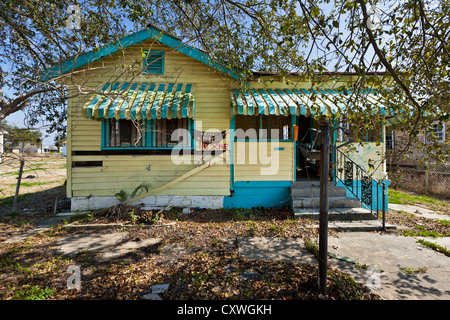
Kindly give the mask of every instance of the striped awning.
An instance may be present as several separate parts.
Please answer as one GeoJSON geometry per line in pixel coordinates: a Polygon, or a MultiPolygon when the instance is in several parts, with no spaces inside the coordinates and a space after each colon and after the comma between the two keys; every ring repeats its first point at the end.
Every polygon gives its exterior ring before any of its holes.
{"type": "Polygon", "coordinates": [[[100,119],[104,118],[127,119],[158,119],[165,118],[169,119],[182,118],[193,118],[195,106],[195,95],[192,84],[179,84],[171,83],[167,84],[159,83],[119,83],[106,83],[101,90],[101,93],[95,93],[84,106],[86,117],[100,119]]]}
{"type": "Polygon", "coordinates": [[[371,91],[365,91],[358,94],[354,93],[349,90],[323,89],[252,89],[241,91],[236,89],[231,92],[231,103],[234,115],[257,115],[261,114],[268,115],[303,115],[308,116],[313,113],[328,114],[335,114],[338,110],[343,111],[352,106],[365,104],[370,106],[379,110],[384,113],[385,107],[380,99],[378,99],[376,93],[371,91]]]}

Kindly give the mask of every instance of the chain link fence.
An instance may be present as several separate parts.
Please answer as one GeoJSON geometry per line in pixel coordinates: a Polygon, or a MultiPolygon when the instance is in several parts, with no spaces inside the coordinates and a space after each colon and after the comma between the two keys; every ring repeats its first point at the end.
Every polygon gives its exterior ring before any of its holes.
{"type": "Polygon", "coordinates": [[[427,194],[450,200],[450,163],[446,163],[445,165],[435,165],[431,164],[427,166],[424,165],[420,166],[406,166],[394,165],[389,168],[389,178],[392,182],[390,187],[397,188],[421,194],[427,194]]]}

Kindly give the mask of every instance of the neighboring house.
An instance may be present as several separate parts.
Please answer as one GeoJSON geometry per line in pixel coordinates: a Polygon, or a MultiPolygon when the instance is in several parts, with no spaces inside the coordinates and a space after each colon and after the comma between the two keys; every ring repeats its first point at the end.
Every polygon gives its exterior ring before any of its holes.
{"type": "Polygon", "coordinates": [[[395,126],[387,126],[386,139],[387,163],[390,166],[413,168],[424,167],[424,161],[428,160],[430,165],[434,165],[436,161],[432,154],[425,154],[424,149],[420,144],[431,144],[435,142],[442,145],[447,154],[446,164],[450,165],[450,144],[448,143],[450,138],[450,121],[442,122],[435,120],[431,125],[431,127],[428,133],[421,131],[417,136],[417,143],[415,143],[410,147],[406,159],[402,153],[401,157],[396,156],[396,151],[402,150],[404,146],[409,139],[408,133],[403,132],[399,130],[395,130],[395,126]],[[430,135],[434,135],[435,139],[426,138],[430,135]]]}
{"type": "Polygon", "coordinates": [[[43,149],[43,153],[53,153],[51,152],[55,153],[60,152],[60,149],[58,147],[54,146],[44,146],[43,149]]]}
{"type": "Polygon", "coordinates": [[[9,147],[7,151],[13,153],[19,154],[20,153],[30,154],[35,153],[41,153],[40,147],[30,143],[27,143],[23,146],[18,145],[9,147]]]}
{"type": "MultiPolygon", "coordinates": [[[[346,102],[346,95],[324,84],[321,99],[309,99],[312,92],[310,83],[296,74],[288,75],[290,85],[281,76],[265,73],[256,73],[256,80],[250,82],[250,90],[240,93],[237,78],[232,71],[211,62],[204,52],[183,44],[180,40],[152,27],[120,39],[120,46],[127,49],[125,56],[118,52],[119,44],[114,44],[63,62],[43,74],[43,79],[49,79],[76,69],[78,74],[69,81],[80,81],[101,93],[82,95],[68,100],[67,155],[67,193],[74,211],[108,207],[116,203],[115,194],[123,189],[128,195],[144,184],[140,191],[147,195],[135,203],[144,203],[146,207],[181,206],[185,207],[230,208],[274,207],[292,205],[291,192],[294,183],[307,178],[305,169],[314,163],[313,148],[300,149],[301,142],[312,147],[314,128],[318,128],[317,119],[321,114],[311,114],[311,104],[319,105],[322,113],[333,112],[333,97],[346,102]],[[117,78],[114,68],[119,64],[132,65],[136,64],[147,69],[141,74],[117,78]]],[[[379,180],[385,179],[386,169],[382,159],[384,155],[384,122],[380,122],[375,140],[368,140],[345,160],[333,153],[333,160],[340,159],[331,178],[341,177],[340,185],[364,180],[362,176],[357,176],[350,159],[372,173],[379,180]],[[369,159],[377,163],[373,170],[368,164],[369,159]]],[[[354,75],[342,73],[339,85],[344,85],[354,75]]],[[[311,170],[311,179],[317,179],[317,174],[311,170]]],[[[381,200],[370,197],[377,205],[381,200]]],[[[337,142],[337,135],[333,135],[333,142],[337,142]]]]}

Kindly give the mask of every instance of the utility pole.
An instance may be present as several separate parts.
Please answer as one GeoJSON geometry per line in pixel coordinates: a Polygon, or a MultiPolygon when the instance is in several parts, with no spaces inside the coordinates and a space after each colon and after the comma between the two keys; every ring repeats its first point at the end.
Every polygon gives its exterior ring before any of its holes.
{"type": "Polygon", "coordinates": [[[318,279],[319,289],[322,294],[326,294],[327,290],[327,274],[328,242],[328,219],[329,201],[328,197],[329,189],[329,153],[330,147],[329,128],[329,124],[326,119],[325,122],[321,123],[321,156],[320,179],[320,202],[319,225],[319,272],[318,279]]]}

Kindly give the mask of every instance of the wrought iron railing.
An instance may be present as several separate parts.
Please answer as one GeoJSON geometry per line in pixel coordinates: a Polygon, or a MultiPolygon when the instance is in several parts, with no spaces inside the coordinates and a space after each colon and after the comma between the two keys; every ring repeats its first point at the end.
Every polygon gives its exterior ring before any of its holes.
{"type": "Polygon", "coordinates": [[[336,148],[336,155],[335,172],[336,182],[339,180],[357,199],[361,201],[362,206],[369,210],[379,220],[381,212],[382,218],[383,229],[385,228],[386,206],[387,195],[385,183],[377,181],[376,179],[372,178],[370,174],[341,151],[336,148]]]}

